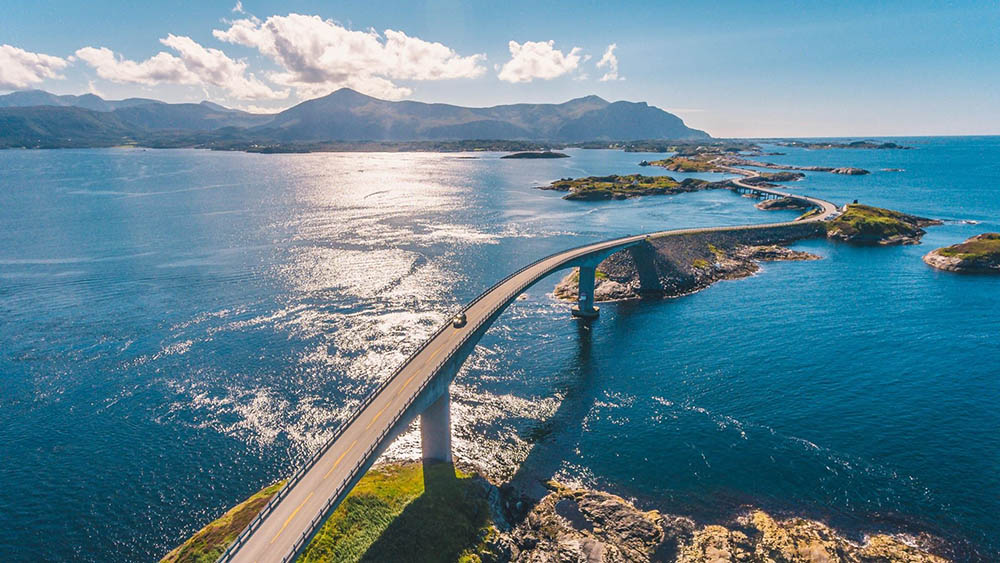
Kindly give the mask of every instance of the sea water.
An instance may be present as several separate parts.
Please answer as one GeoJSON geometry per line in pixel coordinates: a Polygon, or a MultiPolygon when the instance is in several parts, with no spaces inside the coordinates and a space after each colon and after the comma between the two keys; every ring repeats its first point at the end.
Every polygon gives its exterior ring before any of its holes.
{"type": "MultiPolygon", "coordinates": [[[[322,444],[368,393],[453,311],[514,269],[569,246],[652,230],[776,221],[796,214],[755,210],[752,201],[723,190],[605,202],[575,202],[535,188],[562,177],[636,173],[719,178],[713,174],[685,175],[637,165],[663,155],[570,149],[566,160],[501,160],[496,153],[267,155],[191,150],[0,151],[0,553],[1,560],[153,560],[257,489],[289,474],[322,444]]],[[[1000,278],[939,272],[921,262],[923,253],[983,232],[1000,231],[1000,137],[893,139],[911,150],[812,150],[764,145],[774,163],[866,167],[868,177],[812,172],[786,189],[843,203],[853,200],[943,220],[918,246],[862,248],[812,239],[795,244],[823,260],[765,264],[759,274],[680,298],[603,304],[599,321],[585,325],[550,294],[561,273],[540,282],[501,317],[453,384],[455,452],[502,479],[518,473],[560,479],[625,495],[641,506],[723,522],[748,505],[825,520],[855,536],[865,531],[929,532],[947,539],[960,559],[1000,558],[1000,343],[1000,278]]],[[[419,456],[419,437],[410,432],[387,452],[388,459],[419,456]]]]}

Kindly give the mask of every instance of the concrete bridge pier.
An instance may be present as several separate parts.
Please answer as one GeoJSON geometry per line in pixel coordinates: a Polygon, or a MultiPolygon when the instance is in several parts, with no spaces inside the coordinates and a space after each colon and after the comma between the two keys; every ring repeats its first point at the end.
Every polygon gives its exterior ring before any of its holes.
{"type": "Polygon", "coordinates": [[[579,267],[578,284],[578,304],[572,310],[572,315],[578,317],[589,319],[596,318],[599,313],[599,309],[594,306],[594,294],[596,275],[596,264],[592,265],[582,265],[579,267]]]}
{"type": "Polygon", "coordinates": [[[450,392],[446,391],[433,403],[421,413],[421,434],[422,456],[424,461],[444,462],[452,463],[450,411],[450,392]]]}

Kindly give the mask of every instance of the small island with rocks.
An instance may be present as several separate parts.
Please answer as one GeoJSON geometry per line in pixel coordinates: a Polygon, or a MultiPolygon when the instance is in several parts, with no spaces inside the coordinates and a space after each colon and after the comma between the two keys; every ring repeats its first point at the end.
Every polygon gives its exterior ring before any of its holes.
{"type": "Polygon", "coordinates": [[[501,159],[544,159],[569,158],[569,155],[560,152],[550,151],[529,151],[527,152],[518,152],[502,156],[501,159]]]}
{"type": "Polygon", "coordinates": [[[813,150],[840,149],[899,149],[903,150],[913,148],[892,142],[881,142],[870,140],[862,140],[845,143],[835,142],[807,142],[801,141],[789,140],[776,143],[780,146],[803,148],[813,150]]]}
{"type": "Polygon", "coordinates": [[[828,239],[863,245],[899,245],[918,244],[921,238],[926,232],[923,227],[942,224],[941,221],[906,214],[896,211],[860,204],[851,204],[846,206],[845,211],[833,220],[825,224],[828,239]]]}
{"type": "MultiPolygon", "coordinates": [[[[805,166],[786,164],[780,164],[749,159],[744,155],[708,150],[681,154],[664,159],[650,161],[644,160],[639,163],[640,166],[657,166],[673,171],[689,173],[700,172],[732,173],[737,171],[732,167],[742,167],[765,168],[785,171],[800,171],[823,172],[845,175],[867,175],[871,172],[861,168],[842,166],[837,167],[829,166],[805,166]]],[[[772,181],[787,181],[801,178],[805,176],[799,172],[794,176],[787,176],[788,180],[774,178],[772,181]]]]}
{"type": "Polygon", "coordinates": [[[668,176],[647,176],[633,174],[627,175],[593,176],[582,178],[564,178],[553,182],[547,186],[539,186],[538,189],[569,192],[562,198],[569,200],[597,200],[624,199],[648,195],[669,195],[696,191],[713,187],[722,187],[721,183],[711,183],[704,180],[689,178],[679,182],[668,176]]]}
{"type": "Polygon", "coordinates": [[[934,268],[947,271],[963,273],[985,273],[1000,274],[1000,233],[984,233],[970,238],[962,243],[934,250],[923,257],[923,261],[934,268]]]}

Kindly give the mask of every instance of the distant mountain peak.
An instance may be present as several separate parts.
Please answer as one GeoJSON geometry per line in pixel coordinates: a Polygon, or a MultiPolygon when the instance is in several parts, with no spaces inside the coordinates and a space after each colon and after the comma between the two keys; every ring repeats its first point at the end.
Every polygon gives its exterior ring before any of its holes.
{"type": "Polygon", "coordinates": [[[563,104],[566,105],[576,103],[598,103],[607,104],[611,103],[604,99],[599,96],[592,94],[585,96],[581,97],[572,99],[563,104]]]}

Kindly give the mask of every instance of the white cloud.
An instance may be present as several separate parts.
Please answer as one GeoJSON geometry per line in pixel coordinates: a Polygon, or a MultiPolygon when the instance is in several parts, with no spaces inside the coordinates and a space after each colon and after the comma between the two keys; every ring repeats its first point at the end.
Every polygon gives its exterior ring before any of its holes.
{"type": "Polygon", "coordinates": [[[237,0],[236,4],[235,5],[232,9],[231,11],[235,13],[245,13],[241,0],[237,0]]]}
{"type": "Polygon", "coordinates": [[[511,83],[530,82],[535,79],[552,79],[569,73],[577,69],[581,60],[580,48],[574,47],[567,55],[554,48],[554,41],[540,42],[525,41],[522,45],[513,40],[508,43],[512,59],[501,67],[497,77],[511,83]]]}
{"type": "Polygon", "coordinates": [[[161,51],[145,61],[140,62],[124,59],[107,48],[84,47],[76,51],[77,57],[96,69],[99,77],[116,82],[151,85],[170,83],[219,87],[235,98],[254,100],[287,98],[288,90],[276,91],[256,78],[252,73],[247,74],[247,62],[232,59],[220,50],[204,47],[188,37],[170,34],[159,42],[174,50],[177,55],[161,51]]]}
{"type": "Polygon", "coordinates": [[[227,30],[214,30],[213,35],[219,40],[255,48],[278,64],[283,70],[267,75],[269,79],[278,84],[295,88],[299,94],[308,97],[324,94],[342,87],[349,87],[374,96],[397,99],[413,93],[409,88],[395,84],[395,80],[435,80],[479,77],[486,71],[481,62],[486,58],[481,54],[462,56],[443,44],[408,36],[403,31],[385,30],[384,37],[373,30],[363,31],[350,30],[331,20],[293,13],[286,16],[272,16],[263,22],[256,18],[246,18],[233,21],[227,30]]]}
{"type": "Polygon", "coordinates": [[[624,80],[624,77],[619,77],[618,68],[618,60],[614,52],[617,46],[614,42],[607,47],[607,48],[604,54],[596,66],[599,68],[603,68],[607,67],[607,71],[600,79],[600,81],[607,81],[624,80]]]}
{"type": "Polygon", "coordinates": [[[68,60],[59,57],[38,53],[33,53],[4,43],[0,48],[0,90],[7,89],[22,89],[42,81],[48,78],[64,78],[58,73],[69,64],[68,60]]]}

